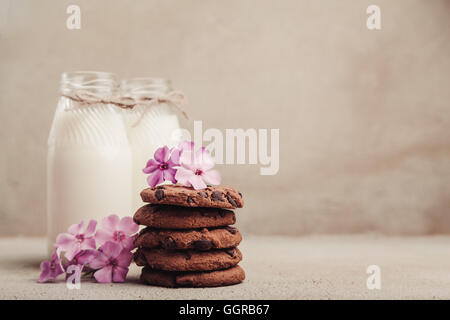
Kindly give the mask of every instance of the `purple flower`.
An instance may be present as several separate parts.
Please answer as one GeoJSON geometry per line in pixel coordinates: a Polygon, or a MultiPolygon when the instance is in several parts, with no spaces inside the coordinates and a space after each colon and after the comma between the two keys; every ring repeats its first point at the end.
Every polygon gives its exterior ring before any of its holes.
{"type": "Polygon", "coordinates": [[[111,215],[102,220],[102,228],[97,231],[95,235],[95,239],[100,246],[108,241],[112,241],[117,243],[121,245],[121,247],[130,251],[134,248],[134,242],[135,236],[131,236],[138,231],[139,227],[133,220],[132,218],[128,216],[121,219],[116,215],[111,215]]]}
{"type": "Polygon", "coordinates": [[[93,269],[99,269],[93,274],[96,280],[101,283],[120,282],[124,282],[128,272],[128,268],[134,255],[127,249],[123,249],[121,245],[115,242],[108,241],[95,252],[95,258],[89,262],[89,267],[93,269]]]}
{"type": "Polygon", "coordinates": [[[84,232],[82,232],[82,228],[84,223],[82,220],[79,224],[75,224],[69,227],[68,233],[62,233],[57,236],[55,245],[60,251],[64,251],[64,255],[69,261],[73,259],[81,250],[94,249],[96,248],[96,244],[92,234],[96,231],[95,230],[97,222],[94,220],[90,220],[90,221],[84,232]]]}
{"type": "Polygon", "coordinates": [[[150,186],[153,187],[165,181],[170,181],[173,183],[177,182],[175,178],[176,169],[173,168],[179,165],[178,160],[179,152],[172,153],[173,149],[169,149],[166,145],[164,147],[157,149],[154,154],[154,159],[150,159],[143,170],[144,173],[151,174],[147,177],[147,181],[150,186]]]}
{"type": "Polygon", "coordinates": [[[176,171],[175,179],[180,183],[186,186],[191,186],[195,189],[202,189],[207,187],[206,183],[216,185],[220,184],[221,180],[220,173],[216,170],[212,170],[215,164],[214,160],[210,155],[208,150],[203,147],[194,152],[193,146],[190,148],[186,148],[181,152],[179,160],[181,167],[176,171]]]}
{"type": "Polygon", "coordinates": [[[57,252],[55,251],[52,256],[51,261],[44,261],[40,264],[41,274],[39,279],[38,282],[42,283],[55,280],[59,275],[65,272],[62,266],[57,252]]]}

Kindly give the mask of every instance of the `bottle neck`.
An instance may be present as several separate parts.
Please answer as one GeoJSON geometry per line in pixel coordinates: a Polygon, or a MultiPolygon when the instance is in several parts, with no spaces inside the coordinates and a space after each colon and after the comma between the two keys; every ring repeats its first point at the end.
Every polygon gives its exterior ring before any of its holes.
{"type": "Polygon", "coordinates": [[[80,90],[100,95],[112,95],[118,92],[119,85],[116,75],[112,73],[102,72],[79,71],[77,72],[63,72],[61,80],[61,90],[62,94],[69,94],[74,92],[80,90]]]}
{"type": "Polygon", "coordinates": [[[134,78],[121,81],[121,91],[123,96],[127,97],[131,97],[135,98],[143,96],[157,96],[164,95],[172,91],[171,84],[169,80],[156,78],[134,78]]]}

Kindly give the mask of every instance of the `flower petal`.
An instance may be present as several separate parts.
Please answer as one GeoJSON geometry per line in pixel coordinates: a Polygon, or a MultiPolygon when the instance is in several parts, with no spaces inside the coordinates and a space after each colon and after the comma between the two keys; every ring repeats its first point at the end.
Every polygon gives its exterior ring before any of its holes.
{"type": "Polygon", "coordinates": [[[52,255],[51,257],[52,261],[59,261],[59,257],[57,251],[55,250],[52,255]]]}
{"type": "Polygon", "coordinates": [[[189,184],[190,186],[190,182],[189,181],[192,176],[195,176],[194,172],[191,170],[187,169],[183,167],[179,167],[175,175],[175,180],[176,178],[177,182],[182,184],[186,186],[189,184]]]}
{"type": "Polygon", "coordinates": [[[100,254],[98,251],[94,250],[85,250],[83,251],[82,251],[77,255],[76,260],[77,263],[82,265],[90,263],[95,259],[96,259],[99,254],[100,254]]]}
{"type": "Polygon", "coordinates": [[[92,257],[89,262],[89,267],[93,269],[97,269],[102,268],[106,266],[109,258],[102,252],[98,251],[94,251],[90,253],[92,256],[92,257]]]}
{"type": "Polygon", "coordinates": [[[204,148],[200,148],[196,153],[195,160],[196,167],[204,172],[209,170],[213,168],[215,164],[214,160],[211,156],[209,152],[209,151],[204,148]]]}
{"type": "Polygon", "coordinates": [[[189,151],[186,151],[182,153],[180,157],[180,165],[185,168],[192,171],[195,171],[196,167],[195,162],[195,158],[193,153],[189,151]]]}
{"type": "Polygon", "coordinates": [[[113,282],[124,282],[126,278],[126,276],[128,272],[128,268],[117,266],[113,268],[113,282]]]}
{"type": "Polygon", "coordinates": [[[95,238],[95,239],[99,246],[103,245],[105,242],[109,241],[112,241],[113,239],[113,232],[108,230],[100,229],[96,231],[95,238]]]}
{"type": "Polygon", "coordinates": [[[94,275],[95,279],[100,283],[111,283],[112,281],[112,266],[106,266],[101,269],[95,272],[94,275]]]}
{"type": "Polygon", "coordinates": [[[203,180],[201,176],[197,175],[194,175],[189,178],[189,182],[190,182],[193,188],[197,190],[206,188],[207,186],[203,180]]]}
{"type": "Polygon", "coordinates": [[[202,176],[205,181],[209,184],[215,185],[219,185],[221,182],[221,177],[220,173],[216,170],[208,170],[210,171],[203,172],[202,176]]]}
{"type": "Polygon", "coordinates": [[[82,221],[78,224],[74,224],[72,225],[68,228],[68,232],[73,235],[76,235],[81,233],[81,230],[83,226],[84,222],[85,221],[82,221]]]}
{"type": "Polygon", "coordinates": [[[68,248],[76,241],[77,241],[74,235],[66,233],[62,233],[57,235],[55,246],[61,250],[61,249],[64,251],[68,248]]]}
{"type": "Polygon", "coordinates": [[[94,249],[96,248],[96,242],[94,238],[92,237],[88,237],[90,238],[85,238],[81,244],[80,247],[81,250],[94,249]]]}
{"type": "Polygon", "coordinates": [[[106,230],[113,232],[117,230],[118,225],[120,221],[120,219],[117,215],[113,214],[107,217],[102,220],[102,228],[104,228],[106,230]]]}
{"type": "Polygon", "coordinates": [[[154,159],[159,162],[161,163],[163,162],[167,162],[169,155],[169,148],[166,146],[159,148],[155,151],[154,155],[154,159]]]}
{"type": "Polygon", "coordinates": [[[175,175],[177,171],[178,170],[172,169],[174,168],[170,168],[163,171],[163,177],[165,181],[170,181],[175,184],[178,181],[175,179],[175,175]]]}
{"type": "Polygon", "coordinates": [[[167,164],[170,166],[168,167],[179,166],[179,162],[181,153],[181,150],[176,148],[173,148],[171,152],[171,154],[169,160],[168,159],[167,164]]]}
{"type": "Polygon", "coordinates": [[[137,232],[139,228],[139,227],[134,221],[132,217],[126,216],[122,218],[119,223],[118,230],[122,231],[123,233],[127,235],[131,235],[137,232]]]}
{"type": "Polygon", "coordinates": [[[154,160],[155,159],[150,159],[147,163],[145,168],[142,169],[143,172],[147,174],[151,173],[158,169],[159,167],[159,163],[154,160]]]}
{"type": "Polygon", "coordinates": [[[121,245],[115,242],[111,241],[108,241],[98,249],[108,257],[113,258],[117,257],[121,253],[122,247],[121,245]]]}
{"type": "Polygon", "coordinates": [[[85,236],[90,236],[94,234],[96,226],[97,226],[97,221],[95,220],[90,220],[86,229],[84,233],[85,236]]]}
{"type": "Polygon", "coordinates": [[[81,251],[80,244],[77,240],[76,242],[74,242],[68,247],[64,250],[64,255],[66,258],[66,259],[70,261],[71,260],[81,251]]]}
{"type": "Polygon", "coordinates": [[[43,283],[48,281],[51,280],[50,267],[51,264],[50,261],[43,261],[40,265],[41,272],[40,276],[38,280],[39,283],[43,283]]]}
{"type": "Polygon", "coordinates": [[[122,247],[127,250],[130,251],[135,248],[134,241],[137,236],[137,235],[135,236],[126,236],[121,242],[122,247]]]}
{"type": "Polygon", "coordinates": [[[133,255],[130,251],[126,249],[122,249],[122,250],[118,257],[116,258],[118,266],[125,267],[127,267],[128,268],[131,263],[132,259],[133,259],[133,255]]]}
{"type": "Polygon", "coordinates": [[[149,186],[153,187],[163,182],[164,181],[163,176],[163,172],[162,170],[158,170],[154,172],[147,177],[147,181],[149,185],[149,186]]]}

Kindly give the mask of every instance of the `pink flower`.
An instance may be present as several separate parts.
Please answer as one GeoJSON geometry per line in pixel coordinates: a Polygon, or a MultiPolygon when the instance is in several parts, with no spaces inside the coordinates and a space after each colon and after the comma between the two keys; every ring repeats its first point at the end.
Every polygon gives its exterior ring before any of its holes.
{"type": "Polygon", "coordinates": [[[108,241],[112,241],[117,243],[122,246],[120,247],[131,251],[134,247],[134,242],[135,236],[131,236],[138,231],[139,227],[133,220],[131,217],[127,216],[121,219],[116,215],[111,215],[102,220],[102,228],[97,231],[95,235],[95,239],[100,246],[108,241]]]}
{"type": "Polygon", "coordinates": [[[193,151],[194,149],[194,142],[185,140],[185,141],[180,142],[178,146],[176,148],[172,148],[171,157],[172,161],[174,162],[176,166],[180,166],[179,161],[181,154],[185,151],[193,151]]]}
{"type": "MultiPolygon", "coordinates": [[[[96,256],[95,251],[91,250],[83,250],[78,253],[74,258],[65,264],[65,268],[66,270],[70,267],[68,266],[74,265],[78,267],[80,273],[82,272],[86,264],[90,263],[96,256]]],[[[65,275],[68,276],[68,274],[65,275]]]]}
{"type": "Polygon", "coordinates": [[[89,267],[93,269],[99,269],[93,274],[96,280],[101,283],[120,282],[124,282],[128,272],[128,268],[134,255],[127,249],[122,249],[121,245],[115,242],[108,241],[96,251],[96,255],[94,259],[89,262],[89,267]]]}
{"type": "Polygon", "coordinates": [[[157,149],[154,154],[154,159],[150,159],[143,170],[144,173],[151,174],[147,177],[147,181],[150,186],[153,187],[165,181],[171,181],[172,183],[176,183],[175,174],[177,170],[173,168],[179,165],[178,161],[178,157],[179,153],[177,151],[173,156],[171,154],[173,150],[164,145],[164,147],[157,149]]]}
{"type": "Polygon", "coordinates": [[[213,159],[210,155],[208,150],[203,147],[194,152],[193,147],[190,149],[185,149],[181,152],[180,159],[179,158],[181,167],[176,172],[175,178],[178,182],[187,186],[191,186],[195,189],[202,189],[207,187],[206,183],[217,185],[221,183],[221,178],[220,173],[216,170],[211,170],[215,164],[213,159]]]}
{"type": "Polygon", "coordinates": [[[89,223],[84,232],[82,232],[82,228],[84,223],[82,220],[79,224],[75,224],[69,227],[68,233],[64,233],[57,235],[55,247],[56,246],[58,250],[63,251],[65,256],[69,261],[73,259],[81,250],[94,249],[96,248],[96,244],[92,234],[96,231],[95,230],[97,222],[94,220],[90,220],[89,223]]]}
{"type": "Polygon", "coordinates": [[[41,274],[39,279],[38,282],[42,283],[55,280],[59,275],[65,272],[61,264],[61,262],[58,256],[57,252],[54,252],[52,256],[51,261],[44,261],[40,264],[41,274]]]}

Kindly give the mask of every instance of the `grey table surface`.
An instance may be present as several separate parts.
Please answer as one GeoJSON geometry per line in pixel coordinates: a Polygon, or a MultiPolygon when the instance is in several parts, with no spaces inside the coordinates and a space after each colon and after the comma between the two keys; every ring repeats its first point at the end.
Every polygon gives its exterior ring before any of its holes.
{"type": "Polygon", "coordinates": [[[80,289],[68,290],[63,279],[55,283],[37,284],[40,261],[46,258],[46,243],[44,238],[0,238],[0,299],[401,299],[450,299],[450,236],[390,237],[370,234],[363,235],[310,236],[306,237],[262,236],[245,235],[240,247],[244,257],[241,266],[246,270],[246,280],[241,284],[227,287],[194,289],[190,288],[169,289],[144,285],[139,282],[140,267],[132,265],[126,283],[99,284],[89,280],[82,281],[80,289]],[[369,276],[366,272],[368,265],[378,265],[381,271],[381,289],[368,290],[365,282],[369,276]]]}

